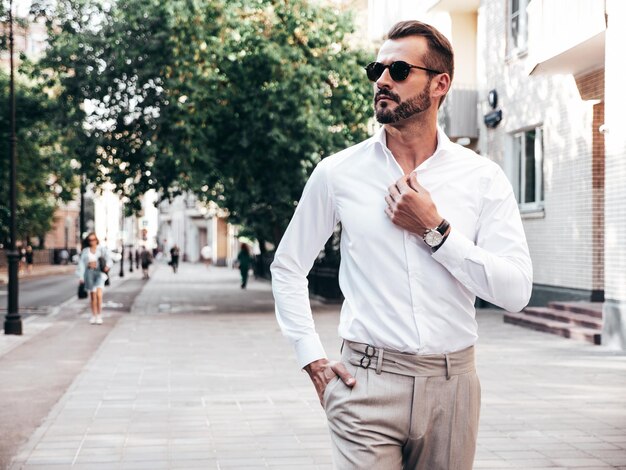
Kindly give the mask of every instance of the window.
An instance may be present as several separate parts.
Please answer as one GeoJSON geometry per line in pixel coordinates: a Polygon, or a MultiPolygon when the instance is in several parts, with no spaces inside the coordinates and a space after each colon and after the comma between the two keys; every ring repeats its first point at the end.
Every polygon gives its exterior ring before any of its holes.
{"type": "Polygon", "coordinates": [[[521,211],[527,211],[539,210],[543,208],[544,195],[543,174],[543,151],[542,128],[539,127],[515,133],[512,137],[512,148],[510,165],[512,176],[512,182],[521,211]]]}
{"type": "Polygon", "coordinates": [[[527,11],[526,11],[528,4],[531,0],[509,0],[508,35],[508,50],[511,55],[526,51],[527,47],[527,11]]]}

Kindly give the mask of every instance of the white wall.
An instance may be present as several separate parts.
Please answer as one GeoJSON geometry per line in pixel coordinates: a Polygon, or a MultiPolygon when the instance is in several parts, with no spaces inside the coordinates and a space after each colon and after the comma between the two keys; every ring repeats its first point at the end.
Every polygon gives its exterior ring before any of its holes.
{"type": "Polygon", "coordinates": [[[608,25],[606,46],[605,113],[605,123],[608,131],[605,135],[606,155],[605,174],[605,295],[607,299],[626,302],[626,118],[623,107],[626,103],[626,88],[623,83],[626,72],[626,63],[624,59],[624,49],[626,45],[626,3],[622,0],[607,0],[608,25]]]}
{"type": "Polygon", "coordinates": [[[480,135],[479,151],[506,168],[505,156],[509,135],[515,131],[542,124],[544,133],[545,212],[524,215],[524,223],[534,267],[534,281],[538,284],[592,290],[592,179],[591,172],[592,138],[591,133],[592,103],[582,101],[572,75],[528,76],[527,56],[506,57],[506,0],[486,0],[480,6],[478,23],[486,29],[478,34],[478,74],[480,135]],[[499,95],[499,106],[503,112],[503,120],[497,129],[487,129],[482,122],[482,116],[488,112],[487,92],[495,88],[499,95]]]}

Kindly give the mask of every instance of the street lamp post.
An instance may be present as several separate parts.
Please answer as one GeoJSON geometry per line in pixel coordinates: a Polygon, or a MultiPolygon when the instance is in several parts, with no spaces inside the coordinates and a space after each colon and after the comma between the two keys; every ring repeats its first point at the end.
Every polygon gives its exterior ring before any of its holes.
{"type": "Polygon", "coordinates": [[[9,140],[10,148],[10,236],[9,249],[7,253],[8,263],[8,306],[4,324],[4,328],[5,334],[22,335],[22,321],[19,313],[18,298],[19,289],[18,266],[20,255],[17,249],[16,241],[17,235],[17,220],[16,213],[17,209],[16,158],[16,149],[17,141],[15,125],[16,118],[15,109],[14,70],[13,50],[14,46],[13,27],[12,0],[9,1],[9,45],[10,67],[10,122],[11,130],[9,140]]]}
{"type": "Polygon", "coordinates": [[[119,277],[122,278],[124,277],[125,247],[125,240],[124,207],[124,203],[123,198],[120,202],[120,225],[121,253],[120,268],[119,277]]]}

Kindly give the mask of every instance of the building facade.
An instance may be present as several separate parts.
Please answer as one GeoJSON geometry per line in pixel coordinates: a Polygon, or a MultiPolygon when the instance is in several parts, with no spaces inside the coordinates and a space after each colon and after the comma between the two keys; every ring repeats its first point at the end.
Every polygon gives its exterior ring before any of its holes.
{"type": "Polygon", "coordinates": [[[454,100],[444,110],[442,122],[450,136],[474,147],[477,151],[500,164],[510,179],[519,204],[534,266],[534,286],[531,305],[543,305],[554,300],[582,300],[603,303],[603,343],[626,349],[626,121],[620,108],[626,101],[626,95],[618,82],[625,69],[619,52],[626,42],[623,31],[626,24],[625,3],[617,0],[443,0],[432,3],[425,18],[437,26],[450,38],[458,57],[467,55],[467,45],[475,44],[475,67],[468,67],[461,58],[450,97],[460,90],[471,90],[472,74],[476,99],[454,100]],[[463,126],[450,127],[449,123],[464,120],[459,115],[475,116],[475,135],[470,127],[464,136],[463,126]]]}
{"type": "Polygon", "coordinates": [[[180,250],[182,259],[191,262],[206,262],[219,266],[232,266],[238,254],[239,244],[237,240],[238,228],[228,222],[228,213],[212,202],[207,205],[201,204],[193,194],[185,194],[175,197],[172,201],[164,200],[159,204],[158,215],[158,239],[161,247],[167,254],[173,245],[177,245],[180,250]]]}

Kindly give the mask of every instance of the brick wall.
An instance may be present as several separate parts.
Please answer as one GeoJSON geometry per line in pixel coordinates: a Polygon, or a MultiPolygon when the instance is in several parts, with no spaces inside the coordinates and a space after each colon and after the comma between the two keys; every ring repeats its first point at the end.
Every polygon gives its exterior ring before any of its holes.
{"type": "MultiPolygon", "coordinates": [[[[481,116],[488,112],[487,95],[489,90],[496,89],[499,95],[499,107],[503,113],[503,120],[497,129],[488,129],[480,122],[480,152],[498,162],[510,175],[512,163],[506,159],[510,151],[510,137],[514,132],[541,125],[543,129],[545,202],[543,212],[522,214],[534,268],[534,283],[576,289],[593,290],[599,278],[594,272],[594,243],[593,140],[594,102],[582,99],[575,79],[571,75],[529,76],[529,67],[526,56],[507,56],[506,38],[507,0],[483,0],[479,9],[479,25],[485,30],[479,33],[478,55],[479,91],[482,109],[481,116]]],[[[595,91],[602,81],[597,73],[582,78],[585,90],[595,91]]]]}
{"type": "Polygon", "coordinates": [[[68,205],[64,205],[55,211],[53,226],[50,232],[45,235],[45,244],[46,248],[64,248],[66,241],[66,223],[67,225],[67,248],[75,248],[80,244],[79,229],[80,208],[73,202],[68,205]]]}

